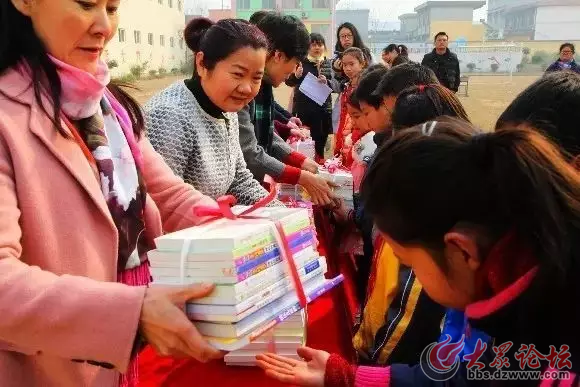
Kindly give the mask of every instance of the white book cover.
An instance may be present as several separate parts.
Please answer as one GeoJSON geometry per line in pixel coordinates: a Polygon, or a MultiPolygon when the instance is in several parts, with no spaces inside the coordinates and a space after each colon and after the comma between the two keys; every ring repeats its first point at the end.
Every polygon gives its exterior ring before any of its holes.
{"type": "MultiPolygon", "coordinates": [[[[196,300],[196,304],[227,305],[235,305],[249,298],[273,284],[284,279],[287,275],[287,268],[285,262],[280,262],[274,266],[263,271],[251,277],[244,281],[234,285],[230,284],[218,284],[210,296],[196,300]]],[[[315,254],[310,255],[306,254],[299,254],[295,256],[295,261],[297,268],[301,268],[312,262],[318,260],[319,256],[315,254]]],[[[179,284],[179,280],[174,277],[166,278],[154,278],[155,283],[174,285],[179,284]]],[[[195,283],[195,281],[189,282],[185,283],[195,283]]]]}
{"type": "MultiPolygon", "coordinates": [[[[221,322],[227,322],[231,323],[238,322],[267,305],[282,297],[289,292],[293,290],[293,285],[289,276],[280,281],[275,283],[269,287],[239,304],[231,306],[213,305],[188,304],[186,308],[187,314],[190,319],[198,321],[221,322]]],[[[300,280],[304,283],[316,277],[322,276],[326,271],[326,263],[324,258],[319,258],[319,260],[314,262],[299,269],[300,280]]],[[[294,321],[289,319],[287,322],[289,324],[294,321]]]]}
{"type": "MultiPolygon", "coordinates": [[[[231,251],[254,243],[258,240],[265,239],[274,234],[273,221],[279,221],[285,233],[289,233],[291,224],[295,223],[301,219],[310,219],[307,210],[296,208],[274,207],[267,207],[259,209],[252,213],[253,217],[265,219],[220,219],[204,225],[193,227],[158,237],[155,241],[158,250],[171,251],[181,251],[186,241],[191,242],[185,254],[227,251],[231,251]]],[[[241,212],[247,207],[235,207],[236,214],[241,212]]]]}

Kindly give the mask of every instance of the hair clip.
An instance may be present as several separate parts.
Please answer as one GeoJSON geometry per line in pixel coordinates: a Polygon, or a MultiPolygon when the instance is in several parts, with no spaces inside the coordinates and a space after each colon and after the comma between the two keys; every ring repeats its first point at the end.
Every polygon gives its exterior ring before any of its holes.
{"type": "Polygon", "coordinates": [[[424,123],[422,127],[422,134],[429,137],[430,136],[431,136],[437,124],[437,121],[432,121],[428,129],[428,126],[427,128],[428,122],[424,123]]]}
{"type": "Polygon", "coordinates": [[[418,85],[418,89],[420,93],[422,93],[426,90],[425,89],[426,86],[422,84],[420,85],[418,85]]]}

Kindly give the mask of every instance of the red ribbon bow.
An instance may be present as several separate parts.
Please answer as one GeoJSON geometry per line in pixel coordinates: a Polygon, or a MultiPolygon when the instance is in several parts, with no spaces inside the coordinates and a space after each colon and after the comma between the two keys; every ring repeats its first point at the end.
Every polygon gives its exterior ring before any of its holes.
{"type": "MultiPolygon", "coordinates": [[[[232,208],[236,203],[236,198],[230,195],[224,196],[217,199],[218,207],[200,206],[194,208],[193,211],[196,216],[201,217],[209,216],[212,217],[203,223],[225,218],[230,220],[245,219],[268,219],[258,216],[250,215],[255,211],[268,205],[276,196],[277,191],[275,182],[269,179],[270,191],[268,195],[260,200],[250,207],[239,214],[233,213],[232,208]]],[[[278,221],[272,221],[275,227],[276,233],[275,237],[279,245],[280,255],[283,261],[286,262],[290,276],[298,298],[301,309],[307,305],[307,299],[302,285],[291,249],[281,223],[278,221]]]]}

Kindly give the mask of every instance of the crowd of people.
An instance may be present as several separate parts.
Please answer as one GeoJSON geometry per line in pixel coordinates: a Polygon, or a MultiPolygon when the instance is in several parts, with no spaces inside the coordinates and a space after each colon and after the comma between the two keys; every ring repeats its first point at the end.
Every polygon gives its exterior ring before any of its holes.
{"type": "MultiPolygon", "coordinates": [[[[136,386],[138,352],[147,344],[163,356],[190,357],[204,362],[224,357],[207,343],[182,311],[185,302],[211,294],[213,284],[169,287],[152,285],[147,256],[157,236],[205,222],[191,210],[198,205],[216,205],[216,199],[227,194],[250,206],[268,195],[266,174],[279,183],[303,186],[316,206],[326,207],[355,246],[357,294],[360,310],[352,345],[358,356],[356,366],[337,355],[306,347],[299,350],[302,363],[273,354],[258,355],[258,363],[272,379],[299,386],[352,386],[429,385],[436,383],[421,367],[422,349],[446,336],[465,341],[465,353],[482,341],[493,358],[492,343],[511,342],[515,348],[532,345],[542,354],[569,349],[564,366],[577,382],[580,309],[574,306],[579,299],[580,235],[580,134],[580,70],[574,59],[574,44],[562,44],[559,60],[509,105],[491,132],[475,128],[456,94],[460,81],[459,58],[448,49],[449,38],[443,31],[434,37],[434,50],[420,64],[411,62],[405,45],[388,45],[378,64],[352,23],[340,24],[332,58],[326,59],[327,43],[322,35],[309,32],[299,18],[261,11],[248,21],[192,19],[183,35],[194,56],[194,71],[189,79],[171,84],[142,107],[121,86],[112,81],[101,54],[117,30],[119,1],[13,0],[0,3],[0,344],[0,386],[136,386]],[[353,209],[349,211],[318,172],[329,135],[334,132],[333,157],[353,174],[353,209]],[[308,72],[340,95],[319,105],[298,89],[308,72]],[[313,137],[316,155],[313,160],[292,149],[285,140],[288,136],[313,137]],[[273,90],[284,83],[294,88],[291,113],[275,101],[273,90]]],[[[467,362],[461,357],[460,371],[440,385],[473,385],[466,378],[467,362]]]]}

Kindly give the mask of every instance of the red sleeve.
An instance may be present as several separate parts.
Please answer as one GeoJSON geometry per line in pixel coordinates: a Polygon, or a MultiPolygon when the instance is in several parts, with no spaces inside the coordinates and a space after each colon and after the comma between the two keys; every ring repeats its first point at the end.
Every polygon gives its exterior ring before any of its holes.
{"type": "Polygon", "coordinates": [[[299,152],[294,151],[288,155],[283,161],[285,163],[294,167],[301,169],[303,164],[306,159],[306,156],[299,152]]]}
{"type": "Polygon", "coordinates": [[[284,169],[282,173],[277,179],[276,181],[279,183],[290,184],[294,185],[298,184],[301,172],[301,169],[289,165],[285,165],[284,169]]]}
{"type": "Polygon", "coordinates": [[[326,367],[324,385],[330,387],[354,387],[355,383],[355,377],[356,367],[351,365],[344,359],[338,355],[332,354],[328,360],[326,367]]]}
{"type": "Polygon", "coordinates": [[[277,120],[274,120],[274,127],[279,136],[285,141],[290,137],[290,133],[291,129],[288,126],[288,125],[281,122],[277,120]]]}

